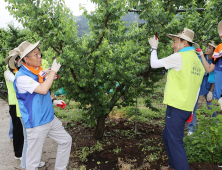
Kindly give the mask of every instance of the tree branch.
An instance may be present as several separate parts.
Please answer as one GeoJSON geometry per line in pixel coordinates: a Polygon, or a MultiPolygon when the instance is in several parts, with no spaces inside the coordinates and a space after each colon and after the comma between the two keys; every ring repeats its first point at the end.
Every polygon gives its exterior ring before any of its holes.
{"type": "MultiPolygon", "coordinates": [[[[60,55],[61,54],[54,46],[50,45],[54,50],[54,52],[55,50],[57,54],[60,55]]],[[[46,39],[43,34],[38,28],[37,31],[39,31],[39,32],[42,38],[43,37],[45,39],[46,39]]],[[[60,41],[60,43],[61,43],[61,42],[60,41]]],[[[61,44],[60,45],[61,47],[61,44]]]]}
{"type": "Polygon", "coordinates": [[[74,80],[78,82],[76,75],[74,72],[74,71],[71,67],[70,69],[71,73],[74,79],[74,80]]]}
{"type": "Polygon", "coordinates": [[[60,49],[62,52],[63,54],[63,50],[61,40],[60,42],[60,49]]]}
{"type": "Polygon", "coordinates": [[[54,46],[50,45],[54,50],[55,51],[58,53],[59,56],[61,54],[54,46]]]}
{"type": "MultiPolygon", "coordinates": [[[[97,49],[99,48],[100,44],[101,44],[104,37],[105,31],[103,31],[103,33],[99,41],[99,42],[95,48],[90,52],[88,54],[92,53],[97,49]]],[[[111,13],[108,14],[110,15],[108,15],[106,20],[105,23],[104,30],[106,28],[108,24],[108,20],[111,15],[111,13]]]]}

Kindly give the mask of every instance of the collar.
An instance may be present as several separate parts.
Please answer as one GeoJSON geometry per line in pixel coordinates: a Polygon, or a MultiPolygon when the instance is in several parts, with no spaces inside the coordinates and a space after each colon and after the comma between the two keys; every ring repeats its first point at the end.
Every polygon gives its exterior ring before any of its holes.
{"type": "Polygon", "coordinates": [[[23,62],[23,66],[24,66],[30,71],[34,74],[38,76],[39,80],[39,83],[43,83],[43,80],[44,76],[43,78],[41,71],[43,70],[40,66],[38,70],[34,69],[34,68],[27,65],[23,62]]]}
{"type": "Polygon", "coordinates": [[[179,52],[185,52],[193,50],[195,51],[195,47],[191,46],[187,47],[185,47],[180,50],[179,52]]]}

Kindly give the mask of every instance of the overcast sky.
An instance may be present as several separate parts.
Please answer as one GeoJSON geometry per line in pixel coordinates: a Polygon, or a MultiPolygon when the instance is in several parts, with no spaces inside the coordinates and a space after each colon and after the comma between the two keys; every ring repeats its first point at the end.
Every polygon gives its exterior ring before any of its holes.
{"type": "MultiPolygon", "coordinates": [[[[79,9],[79,5],[80,3],[86,7],[87,11],[93,11],[95,7],[95,4],[91,3],[91,1],[89,0],[65,0],[65,2],[66,6],[70,8],[73,14],[73,15],[77,16],[82,15],[83,10],[80,11],[79,9]]],[[[15,27],[16,26],[20,26],[21,28],[21,24],[19,24],[9,13],[7,9],[4,8],[9,4],[3,0],[0,0],[0,28],[5,28],[7,27],[7,23],[12,22],[14,22],[15,27]]]]}

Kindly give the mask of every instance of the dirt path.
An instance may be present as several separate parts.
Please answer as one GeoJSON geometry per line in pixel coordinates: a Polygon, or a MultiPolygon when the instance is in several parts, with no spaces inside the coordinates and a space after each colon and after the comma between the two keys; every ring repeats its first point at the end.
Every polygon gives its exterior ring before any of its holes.
{"type": "MultiPolygon", "coordinates": [[[[9,128],[10,115],[9,114],[9,106],[7,102],[1,99],[0,100],[0,170],[23,170],[20,166],[20,160],[18,160],[14,159],[13,145],[10,139],[8,134],[9,128]]],[[[43,152],[42,157],[42,161],[46,161],[46,166],[38,169],[40,170],[52,170],[54,169],[56,153],[57,151],[57,145],[54,141],[49,138],[47,138],[44,144],[43,152]]]]}

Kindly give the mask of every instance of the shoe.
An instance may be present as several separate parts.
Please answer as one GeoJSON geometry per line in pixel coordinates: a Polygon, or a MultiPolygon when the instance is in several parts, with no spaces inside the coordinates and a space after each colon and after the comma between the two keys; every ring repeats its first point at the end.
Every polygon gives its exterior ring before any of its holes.
{"type": "Polygon", "coordinates": [[[15,159],[20,160],[22,160],[22,157],[16,157],[15,155],[15,159]]]}
{"type": "Polygon", "coordinates": [[[13,139],[10,138],[10,139],[13,143],[13,139]]]}
{"type": "Polygon", "coordinates": [[[173,169],[167,166],[163,166],[162,165],[161,170],[176,170],[174,169],[173,169]]]}
{"type": "Polygon", "coordinates": [[[193,132],[188,132],[187,136],[188,134],[188,136],[192,135],[193,132]]]}
{"type": "Polygon", "coordinates": [[[45,166],[45,162],[40,162],[38,168],[45,166]]]}

